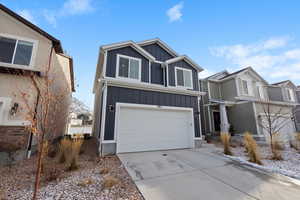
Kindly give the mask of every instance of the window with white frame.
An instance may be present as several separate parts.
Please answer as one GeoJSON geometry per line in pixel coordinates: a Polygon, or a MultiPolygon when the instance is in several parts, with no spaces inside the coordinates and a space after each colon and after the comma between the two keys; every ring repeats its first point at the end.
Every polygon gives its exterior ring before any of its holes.
{"type": "Polygon", "coordinates": [[[242,86],[243,94],[245,95],[249,95],[249,92],[248,81],[244,80],[242,80],[242,86]]]}
{"type": "Polygon", "coordinates": [[[175,78],[176,86],[179,87],[183,87],[188,89],[192,89],[193,88],[192,79],[193,81],[192,76],[192,71],[188,69],[183,68],[175,67],[175,78]]]}
{"type": "Polygon", "coordinates": [[[0,35],[0,63],[10,64],[14,65],[31,66],[32,64],[32,59],[34,47],[34,42],[30,41],[22,40],[16,38],[10,37],[8,37],[0,35]]]}
{"type": "Polygon", "coordinates": [[[257,88],[258,96],[260,99],[264,99],[265,98],[264,95],[264,91],[263,86],[259,85],[257,85],[257,88]]]}
{"type": "Polygon", "coordinates": [[[122,55],[118,55],[117,58],[117,77],[122,78],[126,78],[138,80],[141,80],[141,59],[136,58],[122,55]]]}
{"type": "Polygon", "coordinates": [[[293,90],[290,88],[286,88],[286,90],[288,101],[295,101],[294,94],[293,90]]]}

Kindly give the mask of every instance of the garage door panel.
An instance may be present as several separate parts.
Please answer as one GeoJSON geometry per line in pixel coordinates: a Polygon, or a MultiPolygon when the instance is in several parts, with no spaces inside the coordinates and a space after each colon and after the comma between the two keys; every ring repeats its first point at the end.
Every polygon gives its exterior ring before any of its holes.
{"type": "Polygon", "coordinates": [[[192,147],[193,130],[192,123],[192,112],[188,111],[159,109],[132,108],[122,107],[119,110],[119,115],[117,131],[117,152],[123,152],[146,151],[153,150],[172,149],[181,148],[188,148],[192,147]]]}

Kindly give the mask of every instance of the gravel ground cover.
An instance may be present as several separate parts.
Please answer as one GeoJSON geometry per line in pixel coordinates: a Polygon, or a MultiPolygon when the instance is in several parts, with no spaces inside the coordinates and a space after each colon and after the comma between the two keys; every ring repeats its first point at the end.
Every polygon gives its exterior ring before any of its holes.
{"type": "MultiPolygon", "coordinates": [[[[290,177],[300,179],[300,152],[297,151],[293,148],[287,147],[279,152],[282,154],[283,160],[279,161],[271,159],[272,155],[271,150],[269,146],[263,146],[259,147],[259,151],[261,156],[263,165],[262,166],[249,162],[244,147],[238,145],[234,145],[236,146],[232,147],[233,156],[227,156],[229,157],[242,163],[243,163],[262,169],[266,170],[270,172],[282,174],[290,177]]],[[[216,144],[217,149],[222,152],[222,148],[220,144],[216,144]]]]}
{"type": "MultiPolygon", "coordinates": [[[[39,194],[39,199],[51,200],[62,199],[66,200],[70,199],[101,200],[141,200],[143,198],[118,158],[117,156],[103,157],[102,158],[88,155],[80,155],[79,162],[80,169],[73,171],[66,171],[65,166],[61,164],[57,164],[56,160],[48,158],[44,171],[43,179],[39,194]],[[117,184],[110,188],[104,188],[104,180],[111,176],[116,178],[117,184]],[[108,173],[104,174],[99,172],[104,168],[108,169],[108,173]]],[[[14,199],[27,200],[32,198],[32,188],[34,184],[34,177],[35,169],[34,164],[36,157],[33,157],[28,160],[25,160],[18,164],[10,168],[8,167],[0,167],[0,200],[1,198],[1,189],[4,199],[14,199]]]]}

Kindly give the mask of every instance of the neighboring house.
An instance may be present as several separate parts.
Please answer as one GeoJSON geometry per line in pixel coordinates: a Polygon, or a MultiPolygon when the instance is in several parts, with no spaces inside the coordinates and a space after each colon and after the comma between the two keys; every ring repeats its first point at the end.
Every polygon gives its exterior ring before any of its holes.
{"type": "MultiPolygon", "coordinates": [[[[295,112],[295,120],[297,132],[300,132],[300,105],[297,105],[295,112]]],[[[300,86],[297,86],[296,93],[297,99],[300,104],[300,86]]]]}
{"type": "Polygon", "coordinates": [[[201,142],[201,130],[199,104],[199,97],[205,93],[199,91],[198,73],[203,70],[197,64],[188,57],[184,55],[180,56],[166,44],[158,39],[154,39],[136,43],[132,41],[128,41],[101,46],[98,61],[94,85],[95,100],[94,111],[94,122],[93,133],[99,142],[99,150],[101,154],[110,154],[124,152],[130,152],[156,150],[197,147],[201,142]]]}
{"type": "Polygon", "coordinates": [[[33,85],[30,76],[34,76],[41,80],[47,68],[47,63],[49,62],[50,52],[53,46],[54,50],[51,59],[51,65],[50,76],[55,78],[55,82],[51,83],[53,91],[63,90],[66,95],[65,99],[61,100],[61,104],[65,103],[65,110],[62,110],[56,118],[57,127],[52,136],[56,137],[64,134],[67,123],[67,114],[63,117],[63,113],[68,113],[68,105],[71,95],[74,90],[74,84],[72,58],[64,54],[62,48],[60,41],[55,38],[4,6],[0,3],[0,97],[0,152],[5,151],[13,146],[19,150],[18,158],[23,158],[26,152],[31,150],[31,146],[36,144],[35,136],[25,130],[25,125],[31,124],[27,119],[28,112],[26,103],[30,106],[32,110],[36,109],[37,102],[40,96],[37,90],[33,85]],[[29,100],[25,102],[21,97],[21,93],[28,94],[29,100]]]}
{"type": "MultiPolygon", "coordinates": [[[[296,104],[294,90],[290,90],[288,86],[270,85],[255,71],[250,67],[248,67],[233,73],[229,73],[225,71],[215,74],[202,80],[200,80],[201,90],[208,93],[201,102],[202,125],[202,132],[208,135],[218,134],[222,131],[226,132],[229,131],[238,134],[242,134],[246,131],[249,131],[258,138],[263,138],[267,134],[262,125],[265,121],[265,113],[266,107],[270,108],[270,114],[275,113],[280,111],[284,117],[285,114],[292,114],[294,108],[296,104]],[[289,91],[288,95],[285,93],[289,91]]],[[[292,117],[288,117],[285,121],[285,125],[281,131],[287,135],[294,133],[295,129],[292,117]]]]}

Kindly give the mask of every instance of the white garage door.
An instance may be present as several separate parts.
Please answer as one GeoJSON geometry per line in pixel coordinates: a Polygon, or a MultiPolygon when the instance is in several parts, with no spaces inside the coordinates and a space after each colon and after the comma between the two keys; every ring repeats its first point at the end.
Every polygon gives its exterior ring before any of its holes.
{"type": "Polygon", "coordinates": [[[155,106],[139,107],[118,106],[117,111],[116,125],[117,143],[117,153],[126,152],[133,152],[144,151],[159,150],[185,148],[192,148],[193,144],[194,130],[192,109],[184,110],[177,108],[159,108],[155,106]]]}

